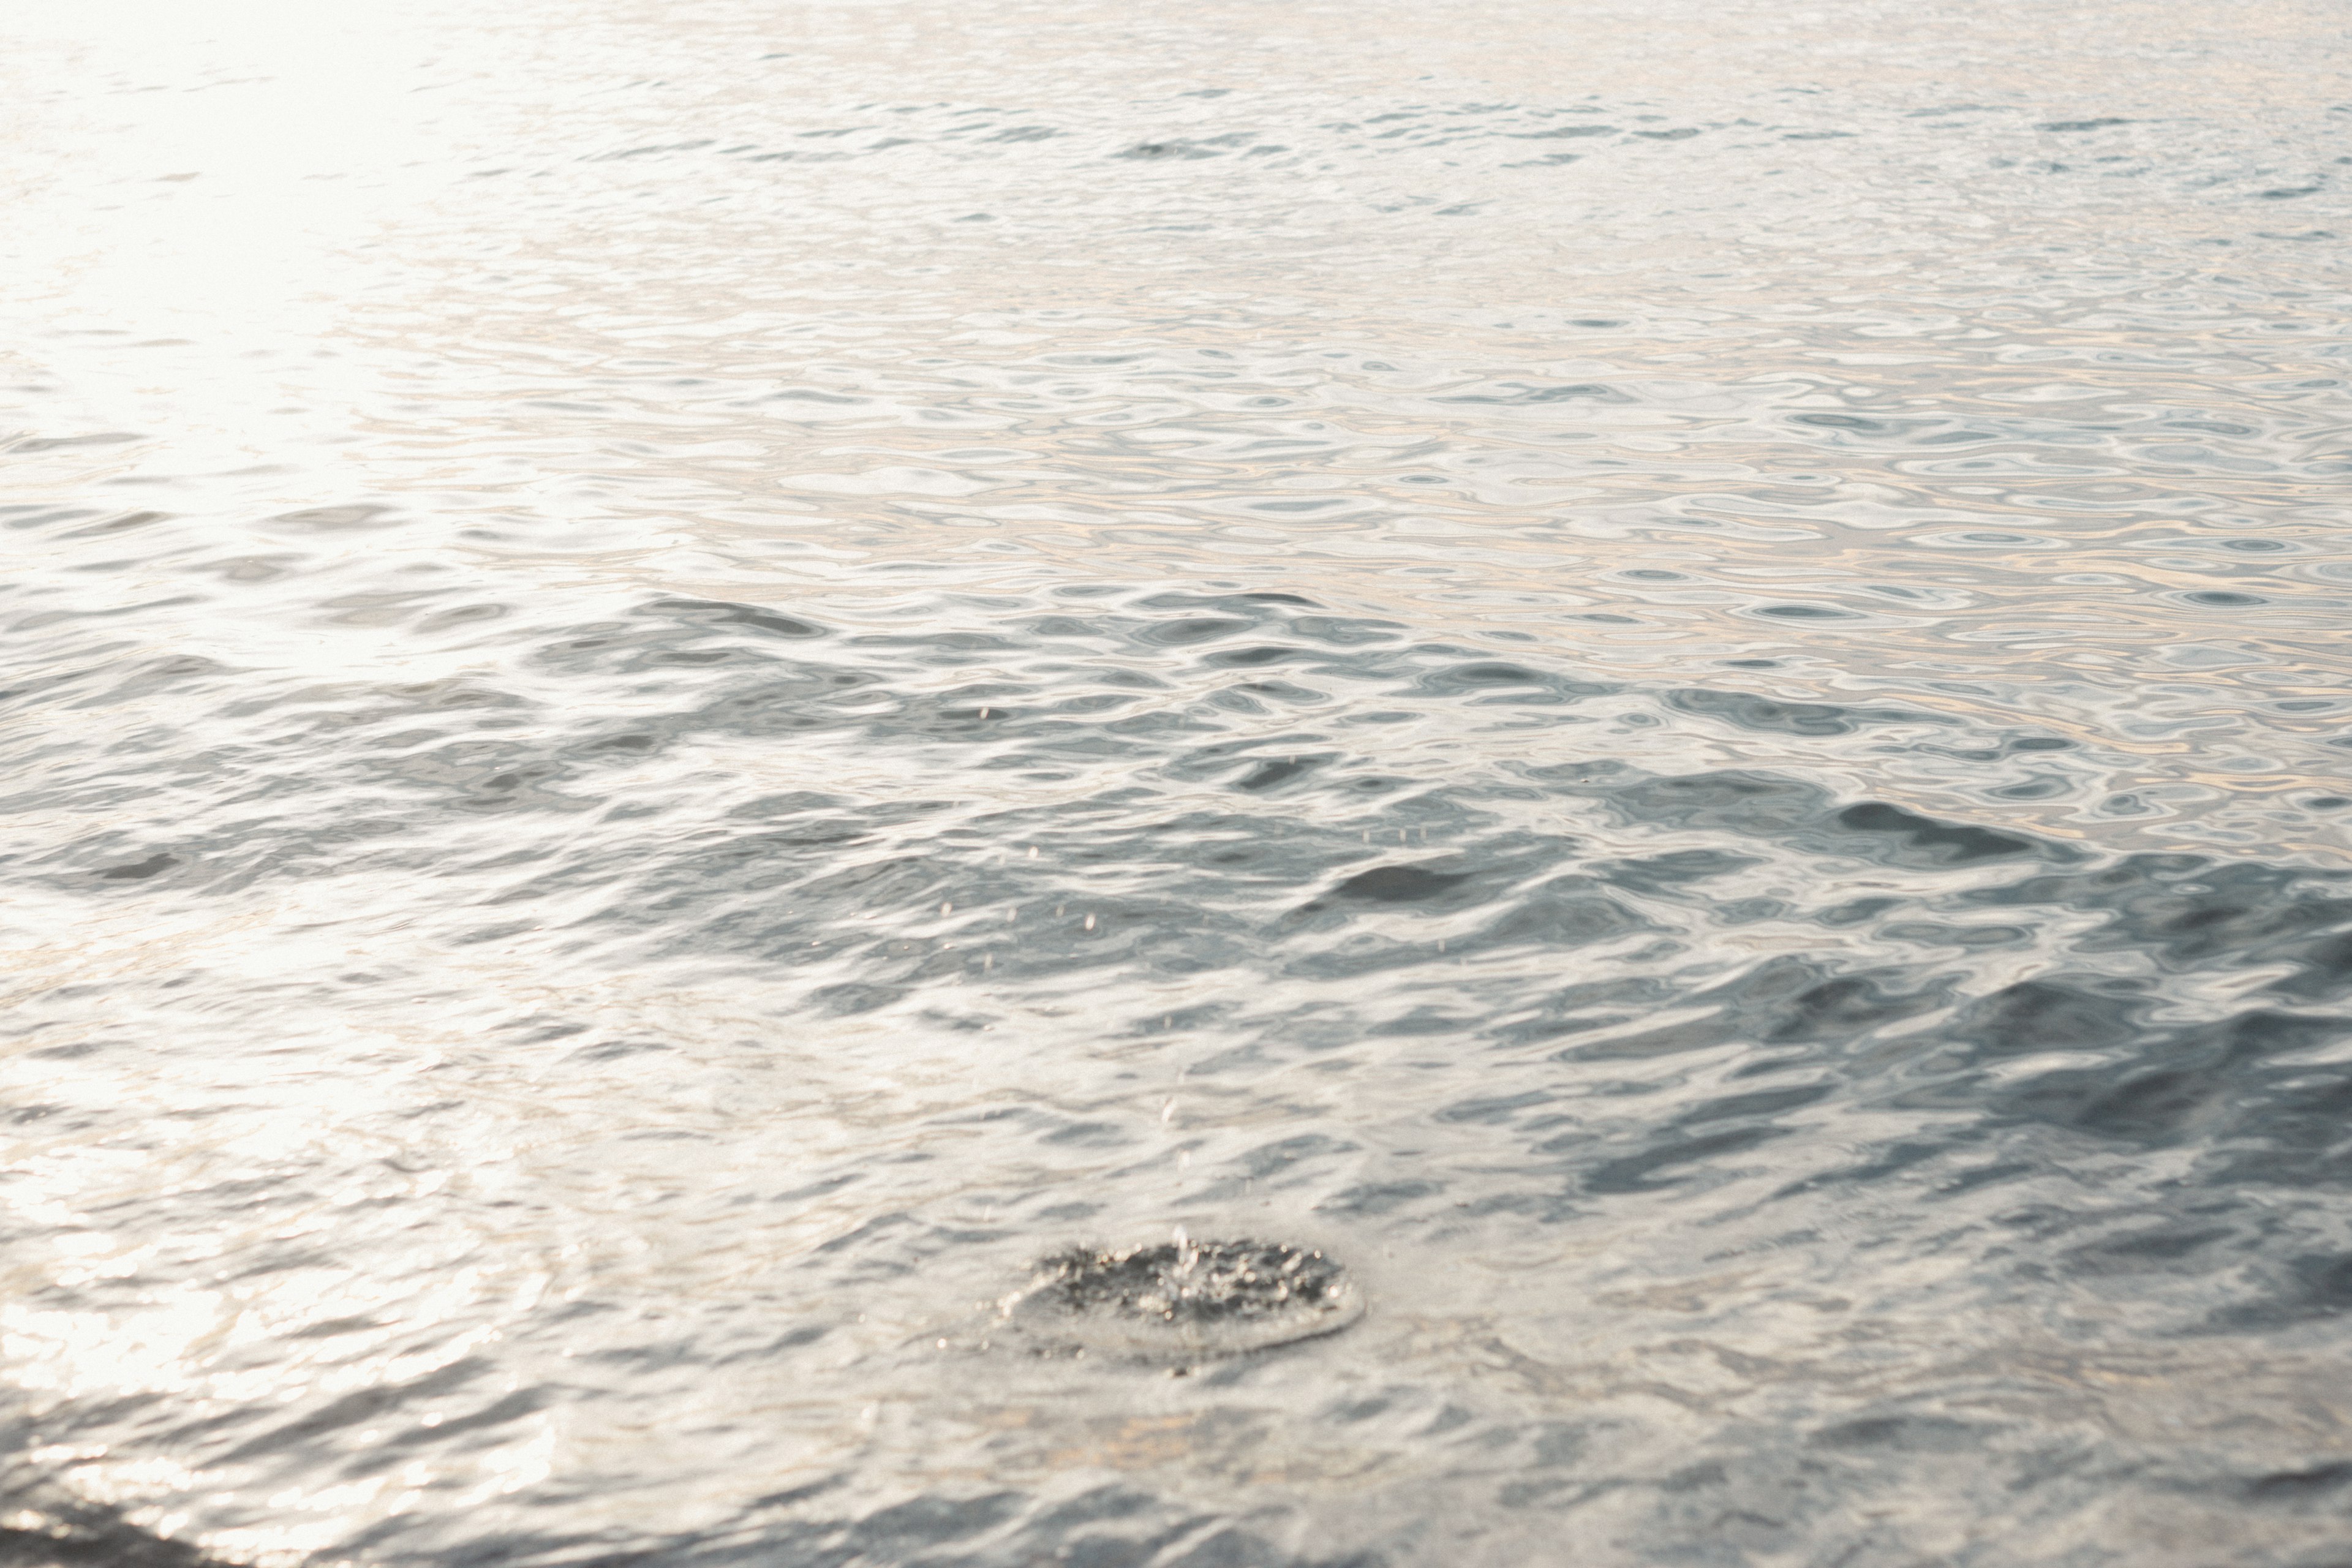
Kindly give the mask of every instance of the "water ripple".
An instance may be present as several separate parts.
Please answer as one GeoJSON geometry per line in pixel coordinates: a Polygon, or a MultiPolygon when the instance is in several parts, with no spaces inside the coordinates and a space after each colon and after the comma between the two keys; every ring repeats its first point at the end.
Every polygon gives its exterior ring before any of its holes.
{"type": "Polygon", "coordinates": [[[2346,387],[2337,35],[2294,6],[2193,17],[1878,5],[1124,12],[997,0],[949,12],[531,3],[490,18],[436,3],[376,16],[32,6],[6,63],[15,143],[3,439],[0,878],[11,980],[0,1059],[0,1554],[31,1563],[1342,1565],[1661,1562],[2315,1563],[2341,1541],[2352,929],[2344,751],[2346,387]],[[1344,1334],[1193,1367],[1025,1355],[989,1336],[1041,1258],[1166,1245],[1179,1233],[1329,1250],[1366,1309],[1344,1334]]]}

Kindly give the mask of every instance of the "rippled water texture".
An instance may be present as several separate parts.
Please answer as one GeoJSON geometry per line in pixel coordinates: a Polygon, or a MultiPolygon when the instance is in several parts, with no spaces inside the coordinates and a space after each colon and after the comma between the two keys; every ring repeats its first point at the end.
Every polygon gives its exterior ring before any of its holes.
{"type": "Polygon", "coordinates": [[[527,0],[375,6],[21,0],[0,25],[5,390],[0,1068],[0,1557],[29,1563],[1221,1568],[2340,1564],[2352,1536],[2352,855],[2347,855],[2352,100],[2340,5],[2053,0],[1471,0],[1433,5],[527,0]],[[973,1332],[1055,1254],[1166,1245],[1179,1227],[1337,1259],[1364,1307],[1344,1331],[1192,1368],[1027,1354],[973,1332]]]}

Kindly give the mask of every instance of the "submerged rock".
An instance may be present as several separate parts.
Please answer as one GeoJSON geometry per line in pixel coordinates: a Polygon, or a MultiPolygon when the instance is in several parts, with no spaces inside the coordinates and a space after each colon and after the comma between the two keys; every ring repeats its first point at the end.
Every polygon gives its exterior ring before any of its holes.
{"type": "Polygon", "coordinates": [[[1178,1241],[1117,1251],[1077,1247],[1040,1260],[1034,1282],[1003,1309],[1009,1326],[1040,1353],[1078,1355],[1092,1352],[1121,1359],[1183,1363],[1244,1353],[1338,1331],[1356,1321],[1364,1309],[1360,1294],[1343,1268],[1322,1253],[1257,1239],[1178,1241]]]}

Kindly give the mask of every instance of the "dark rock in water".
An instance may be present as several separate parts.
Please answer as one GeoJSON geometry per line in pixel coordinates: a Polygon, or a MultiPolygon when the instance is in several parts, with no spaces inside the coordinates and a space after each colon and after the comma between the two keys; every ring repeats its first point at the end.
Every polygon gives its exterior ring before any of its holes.
{"type": "Polygon", "coordinates": [[[1011,1326],[1042,1353],[1081,1354],[1090,1352],[1131,1360],[1187,1362],[1243,1353],[1338,1331],[1361,1316],[1362,1298],[1342,1268],[1322,1253],[1255,1239],[1192,1242],[1184,1240],[1118,1251],[1076,1248],[1041,1260],[1035,1283],[1005,1309],[1011,1326]]]}

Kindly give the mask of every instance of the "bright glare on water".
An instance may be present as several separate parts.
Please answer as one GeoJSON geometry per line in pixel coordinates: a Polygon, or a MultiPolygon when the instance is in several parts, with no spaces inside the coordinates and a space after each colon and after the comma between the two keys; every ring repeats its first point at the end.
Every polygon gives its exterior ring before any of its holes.
{"type": "Polygon", "coordinates": [[[30,1568],[2320,1568],[2352,1542],[2352,36],[2335,0],[16,0],[0,19],[0,1561],[30,1568]]]}

